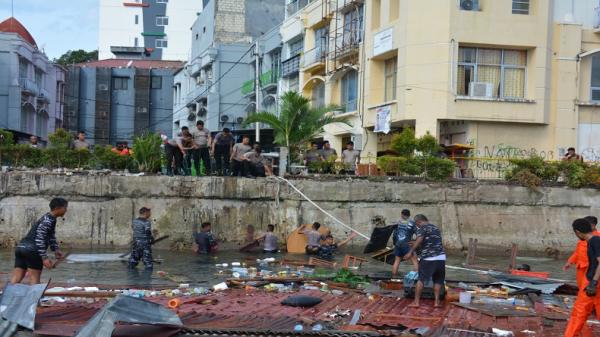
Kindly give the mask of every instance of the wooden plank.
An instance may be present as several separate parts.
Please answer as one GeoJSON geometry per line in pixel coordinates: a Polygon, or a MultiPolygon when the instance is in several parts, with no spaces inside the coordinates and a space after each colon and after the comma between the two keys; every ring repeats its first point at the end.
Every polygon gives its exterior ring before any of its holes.
{"type": "MultiPolygon", "coordinates": [[[[300,233],[300,228],[296,228],[288,237],[287,240],[287,249],[288,253],[296,253],[298,254],[305,253],[308,242],[307,235],[300,233]]],[[[319,230],[322,235],[326,235],[330,232],[328,228],[322,225],[319,230]]],[[[307,225],[306,230],[310,230],[311,225],[307,225]]]]}

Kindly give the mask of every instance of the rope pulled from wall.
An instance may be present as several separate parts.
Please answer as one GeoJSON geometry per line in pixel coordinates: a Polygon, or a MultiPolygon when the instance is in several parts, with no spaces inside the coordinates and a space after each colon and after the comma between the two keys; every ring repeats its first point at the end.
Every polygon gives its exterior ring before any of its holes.
{"type": "Polygon", "coordinates": [[[364,234],[359,232],[353,228],[343,222],[325,210],[313,201],[287,179],[277,176],[272,176],[278,181],[287,183],[290,187],[307,201],[323,213],[329,217],[337,223],[345,228],[357,233],[359,235],[368,241],[370,240],[370,237],[364,234]]]}

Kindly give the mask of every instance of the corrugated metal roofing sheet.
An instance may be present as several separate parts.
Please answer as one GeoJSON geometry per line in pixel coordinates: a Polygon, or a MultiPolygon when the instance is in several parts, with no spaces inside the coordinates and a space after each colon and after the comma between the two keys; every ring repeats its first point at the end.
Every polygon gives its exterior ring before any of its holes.
{"type": "Polygon", "coordinates": [[[0,337],[10,337],[14,335],[17,329],[17,324],[9,321],[8,320],[0,319],[0,337]]]}

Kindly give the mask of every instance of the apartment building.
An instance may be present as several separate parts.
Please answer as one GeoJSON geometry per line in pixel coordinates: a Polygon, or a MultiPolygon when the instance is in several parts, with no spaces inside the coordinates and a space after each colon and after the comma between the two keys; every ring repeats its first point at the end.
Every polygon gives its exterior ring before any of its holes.
{"type": "Polygon", "coordinates": [[[65,128],[71,132],[84,131],[91,144],[112,145],[124,143],[131,147],[134,137],[150,132],[170,132],[173,115],[173,98],[174,74],[183,67],[183,62],[179,61],[109,59],[69,66],[67,77],[65,117],[65,128]]]}
{"type": "Polygon", "coordinates": [[[48,134],[62,126],[63,120],[65,77],[65,70],[62,66],[52,63],[38,46],[34,38],[22,24],[16,19],[11,17],[0,23],[0,74],[4,75],[0,77],[0,128],[12,131],[16,140],[20,142],[27,142],[30,136],[34,135],[39,137],[43,143],[47,142],[48,134]]]}
{"type": "Polygon", "coordinates": [[[172,130],[176,133],[183,126],[195,126],[198,120],[203,120],[207,128],[214,132],[225,127],[239,131],[246,116],[256,108],[250,106],[244,88],[248,86],[247,80],[254,78],[255,59],[260,50],[256,48],[255,40],[266,35],[284,19],[284,3],[280,0],[210,0],[193,25],[191,43],[192,53],[184,69],[176,74],[174,90],[174,112],[172,130]]]}
{"type": "Polygon", "coordinates": [[[100,0],[99,23],[99,59],[107,59],[116,57],[161,60],[187,60],[190,54],[191,26],[207,2],[206,0],[100,0]]]}
{"type": "Polygon", "coordinates": [[[350,117],[351,126],[335,124],[326,127],[324,137],[340,152],[345,142],[353,140],[358,149],[362,148],[363,125],[361,116],[362,94],[365,72],[365,52],[364,48],[365,14],[368,3],[362,0],[320,0],[314,1],[292,0],[287,2],[286,19],[281,26],[281,34],[283,42],[283,53],[285,59],[282,63],[282,90],[292,90],[300,92],[316,106],[335,105],[340,107],[333,113],[350,117]]]}

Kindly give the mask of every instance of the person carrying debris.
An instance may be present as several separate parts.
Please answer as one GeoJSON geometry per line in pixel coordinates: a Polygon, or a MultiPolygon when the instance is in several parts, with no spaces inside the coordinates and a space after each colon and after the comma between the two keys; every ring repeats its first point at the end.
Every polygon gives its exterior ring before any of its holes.
{"type": "Polygon", "coordinates": [[[216,240],[211,232],[211,222],[205,222],[201,224],[201,231],[194,234],[194,238],[195,244],[193,250],[198,254],[205,254],[214,253],[218,250],[218,245],[216,240]]]}
{"type": "Polygon", "coordinates": [[[356,232],[352,232],[348,238],[343,241],[339,243],[335,243],[333,236],[329,234],[325,236],[324,243],[318,248],[317,257],[322,260],[331,261],[334,259],[334,254],[337,249],[345,245],[358,235],[356,232]]]}
{"type": "MultiPolygon", "coordinates": [[[[410,217],[410,212],[407,208],[401,211],[401,220],[396,225],[393,236],[394,242],[394,253],[395,259],[392,270],[392,278],[397,276],[399,266],[404,257],[410,250],[410,246],[409,244],[412,239],[416,229],[415,222],[410,217]]],[[[416,255],[413,254],[410,258],[413,265],[413,270],[418,271],[418,261],[416,255]]]]}
{"type": "Polygon", "coordinates": [[[600,297],[599,290],[600,270],[599,266],[600,262],[600,237],[593,234],[592,226],[588,220],[584,219],[576,219],[572,225],[573,230],[578,239],[587,242],[587,255],[589,263],[586,273],[583,285],[579,290],[576,301],[575,301],[569,322],[565,331],[564,337],[574,337],[579,336],[587,322],[587,321],[594,308],[598,316],[600,312],[600,297]]]}
{"type": "Polygon", "coordinates": [[[307,245],[305,249],[307,255],[313,255],[317,254],[321,245],[321,241],[326,238],[318,231],[321,225],[319,222],[314,222],[311,230],[306,230],[307,225],[305,224],[300,228],[299,233],[307,236],[308,241],[307,245]]]}
{"type": "Polygon", "coordinates": [[[418,280],[415,291],[415,299],[411,307],[418,307],[420,303],[420,297],[424,287],[425,283],[432,281],[434,290],[435,307],[440,307],[441,303],[440,298],[441,290],[445,283],[445,265],[446,257],[439,228],[429,222],[426,216],[419,214],[413,217],[417,228],[416,231],[417,238],[414,244],[404,258],[408,259],[412,257],[417,249],[422,246],[419,258],[418,272],[419,272],[418,280]]]}
{"type": "Polygon", "coordinates": [[[142,207],[139,211],[139,217],[133,220],[132,225],[132,231],[133,239],[132,250],[129,262],[129,269],[135,269],[137,266],[140,260],[142,260],[146,270],[153,270],[153,261],[151,244],[154,239],[152,232],[150,219],[151,215],[151,210],[146,207],[142,207]]]}
{"type": "MultiPolygon", "coordinates": [[[[572,265],[576,266],[576,278],[577,284],[580,289],[584,288],[583,284],[585,283],[585,276],[589,265],[587,253],[587,242],[584,240],[580,240],[577,245],[575,250],[566,263],[563,268],[564,271],[567,271],[572,265]]],[[[600,232],[596,228],[598,220],[595,216],[588,216],[584,218],[584,219],[591,223],[592,231],[593,236],[600,236],[600,232]]]]}
{"type": "Polygon", "coordinates": [[[263,235],[261,237],[257,238],[257,241],[263,241],[263,253],[277,253],[279,250],[278,243],[278,239],[276,235],[274,233],[275,225],[271,224],[270,223],[267,227],[267,232],[263,235]]]}
{"type": "Polygon", "coordinates": [[[26,236],[20,241],[15,250],[15,268],[11,279],[11,283],[16,284],[21,282],[24,278],[27,272],[29,272],[31,285],[39,284],[43,267],[49,269],[53,269],[53,264],[47,254],[48,247],[54,252],[56,259],[61,259],[63,255],[59,248],[55,233],[56,221],[58,217],[62,217],[67,213],[68,203],[64,198],[53,198],[49,205],[51,212],[47,213],[34,223],[26,236]]]}

